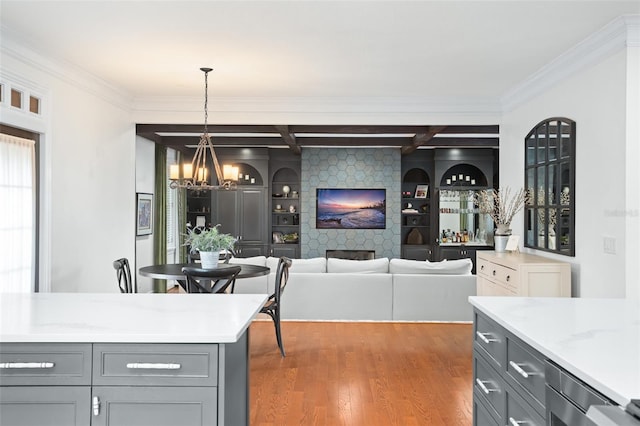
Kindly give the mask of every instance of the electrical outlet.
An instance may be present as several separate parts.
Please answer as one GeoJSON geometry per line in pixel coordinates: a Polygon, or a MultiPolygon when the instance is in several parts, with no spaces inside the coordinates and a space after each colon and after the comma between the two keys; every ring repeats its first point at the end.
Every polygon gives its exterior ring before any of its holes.
{"type": "Polygon", "coordinates": [[[616,252],[616,241],[614,237],[603,237],[603,247],[604,253],[609,254],[615,254],[616,252]]]}

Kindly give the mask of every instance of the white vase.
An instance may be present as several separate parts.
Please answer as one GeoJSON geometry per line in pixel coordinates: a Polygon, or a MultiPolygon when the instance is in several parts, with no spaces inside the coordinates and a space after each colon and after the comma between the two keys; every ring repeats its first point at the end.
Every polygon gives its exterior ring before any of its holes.
{"type": "Polygon", "coordinates": [[[219,251],[207,252],[202,252],[201,250],[200,255],[201,264],[203,269],[214,269],[218,267],[219,259],[219,251]]]}
{"type": "Polygon", "coordinates": [[[500,253],[505,252],[506,247],[509,237],[509,235],[494,235],[494,250],[496,253],[500,253]]]}

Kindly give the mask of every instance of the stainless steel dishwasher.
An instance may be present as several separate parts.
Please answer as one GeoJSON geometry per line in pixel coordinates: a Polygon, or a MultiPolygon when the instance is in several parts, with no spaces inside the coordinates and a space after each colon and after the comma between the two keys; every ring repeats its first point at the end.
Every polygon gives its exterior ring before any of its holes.
{"type": "Polygon", "coordinates": [[[551,426],[597,426],[594,422],[587,417],[586,413],[591,405],[618,405],[613,402],[556,364],[546,360],[545,366],[546,390],[546,423],[551,426]]]}

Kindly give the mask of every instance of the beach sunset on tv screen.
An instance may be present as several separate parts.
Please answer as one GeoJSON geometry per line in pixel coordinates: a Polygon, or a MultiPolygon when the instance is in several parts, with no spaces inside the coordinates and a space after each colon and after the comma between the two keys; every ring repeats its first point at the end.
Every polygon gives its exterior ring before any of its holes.
{"type": "Polygon", "coordinates": [[[386,189],[317,189],[316,228],[321,229],[386,229],[386,189]]]}

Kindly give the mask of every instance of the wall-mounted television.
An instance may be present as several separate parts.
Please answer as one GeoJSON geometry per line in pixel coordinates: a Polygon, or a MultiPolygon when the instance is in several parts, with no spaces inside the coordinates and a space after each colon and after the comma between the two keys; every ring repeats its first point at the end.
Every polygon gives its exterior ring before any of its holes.
{"type": "Polygon", "coordinates": [[[326,189],[318,188],[316,195],[316,228],[321,229],[386,229],[386,189],[354,189],[334,188],[326,189]]]}

